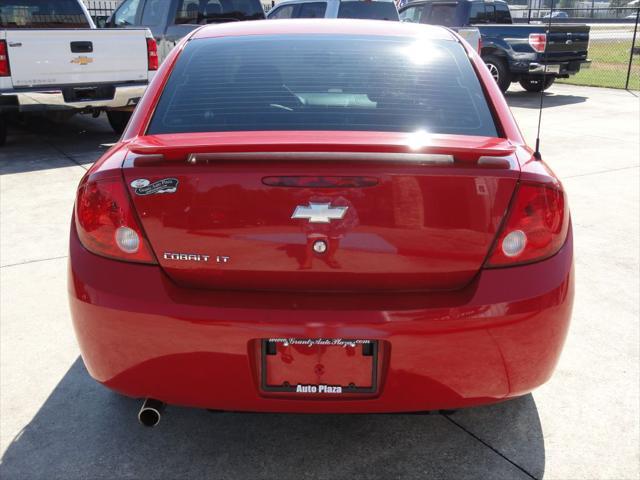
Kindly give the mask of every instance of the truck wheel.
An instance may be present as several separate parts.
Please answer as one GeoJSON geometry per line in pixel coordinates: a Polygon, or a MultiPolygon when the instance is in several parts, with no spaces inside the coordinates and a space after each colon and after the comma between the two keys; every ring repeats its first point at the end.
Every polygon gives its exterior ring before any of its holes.
{"type": "Polygon", "coordinates": [[[7,132],[6,122],[4,118],[0,117],[0,146],[4,145],[6,140],[7,132]]]}
{"type": "Polygon", "coordinates": [[[520,84],[526,91],[531,92],[539,92],[547,90],[555,81],[555,77],[548,77],[544,78],[543,76],[533,76],[531,77],[524,77],[520,80],[520,84]]]}
{"type": "Polygon", "coordinates": [[[132,112],[122,111],[117,111],[106,111],[109,123],[113,130],[118,134],[122,134],[125,129],[130,118],[131,118],[132,112]]]}
{"type": "Polygon", "coordinates": [[[503,93],[507,91],[511,82],[511,74],[504,60],[499,57],[492,55],[487,55],[482,58],[494,79],[503,93]]]}

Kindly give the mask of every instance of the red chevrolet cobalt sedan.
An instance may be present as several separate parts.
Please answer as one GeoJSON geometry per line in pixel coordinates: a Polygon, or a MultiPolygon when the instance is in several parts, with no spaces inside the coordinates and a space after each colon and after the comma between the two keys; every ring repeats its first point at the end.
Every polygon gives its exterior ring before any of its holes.
{"type": "Polygon", "coordinates": [[[70,237],[69,290],[73,321],[86,367],[95,380],[122,394],[147,400],[142,419],[153,425],[165,403],[221,410],[277,412],[405,412],[449,409],[495,402],[525,394],[548,380],[557,362],[568,330],[573,300],[572,234],[566,197],[561,183],[525,143],[499,90],[479,56],[453,32],[441,27],[370,21],[297,21],[239,23],[202,27],[173,49],[139,104],[122,139],[95,163],[79,184],[70,237]]]}

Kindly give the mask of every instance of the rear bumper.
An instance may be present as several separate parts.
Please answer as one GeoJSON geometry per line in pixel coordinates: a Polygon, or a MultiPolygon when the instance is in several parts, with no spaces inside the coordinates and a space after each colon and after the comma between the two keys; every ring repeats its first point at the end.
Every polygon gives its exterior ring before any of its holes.
{"type": "Polygon", "coordinates": [[[534,63],[530,63],[528,69],[528,73],[532,75],[542,75],[544,74],[556,76],[565,76],[575,74],[579,72],[581,68],[587,68],[591,62],[590,60],[580,60],[582,61],[561,62],[544,64],[534,63]]]}
{"type": "Polygon", "coordinates": [[[21,112],[36,112],[52,110],[73,110],[134,108],[146,89],[147,83],[126,85],[77,85],[61,87],[22,89],[0,91],[0,111],[17,110],[21,112]],[[96,98],[88,99],[83,99],[83,89],[85,94],[91,94],[91,89],[95,89],[96,98]]]}
{"type": "Polygon", "coordinates": [[[133,397],[151,397],[173,404],[224,410],[282,412],[391,412],[448,409],[494,402],[526,393],[548,380],[559,357],[568,330],[573,300],[572,234],[560,252],[548,260],[527,266],[482,271],[471,285],[459,292],[420,294],[319,294],[205,291],[180,288],[171,282],[157,266],[131,264],[100,258],[83,249],[72,230],[69,269],[69,290],[72,319],[85,363],[92,377],[110,388],[133,397]],[[279,337],[308,338],[363,338],[383,341],[387,351],[382,361],[379,391],[369,398],[309,399],[290,394],[275,396],[260,390],[260,364],[251,351],[257,339],[279,337]]]}

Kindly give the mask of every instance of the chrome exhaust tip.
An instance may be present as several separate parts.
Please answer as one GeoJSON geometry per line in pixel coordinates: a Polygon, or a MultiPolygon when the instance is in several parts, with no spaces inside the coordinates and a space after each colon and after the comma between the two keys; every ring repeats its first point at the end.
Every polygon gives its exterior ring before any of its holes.
{"type": "Polygon", "coordinates": [[[154,399],[148,398],[144,400],[144,401],[142,406],[139,411],[138,415],[138,419],[141,424],[148,427],[153,427],[157,425],[160,421],[163,410],[164,412],[165,404],[162,402],[154,399]]]}

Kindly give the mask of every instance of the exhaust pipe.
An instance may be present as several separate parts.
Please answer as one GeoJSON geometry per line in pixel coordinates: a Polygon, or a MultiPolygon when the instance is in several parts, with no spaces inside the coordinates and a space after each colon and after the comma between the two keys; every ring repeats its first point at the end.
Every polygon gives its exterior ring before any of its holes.
{"type": "Polygon", "coordinates": [[[141,424],[148,427],[153,427],[157,425],[160,421],[163,410],[164,412],[165,404],[158,400],[148,398],[145,399],[141,408],[138,414],[138,419],[141,424]]]}

